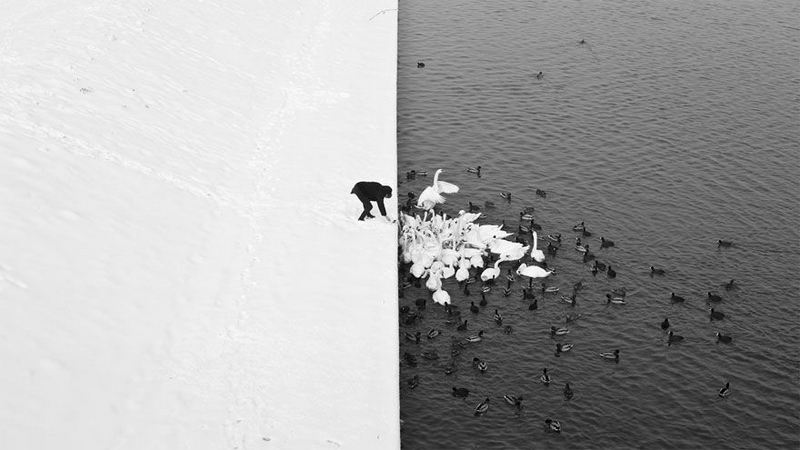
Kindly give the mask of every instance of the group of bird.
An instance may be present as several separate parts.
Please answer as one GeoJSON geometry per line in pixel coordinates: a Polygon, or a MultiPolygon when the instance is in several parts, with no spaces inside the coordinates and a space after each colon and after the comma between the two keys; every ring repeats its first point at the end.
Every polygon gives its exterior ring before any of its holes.
{"type": "MultiPolygon", "coordinates": [[[[459,294],[470,296],[470,285],[480,293],[480,307],[470,300],[470,313],[477,314],[488,304],[486,295],[505,279],[505,286],[501,288],[504,297],[509,297],[513,291],[512,286],[518,276],[528,278],[527,287],[522,288],[522,300],[530,300],[529,311],[538,309],[537,291],[546,294],[559,292],[558,286],[548,286],[542,281],[557,272],[544,261],[549,255],[554,257],[562,247],[562,235],[556,232],[541,239],[537,232],[542,230],[533,217],[535,208],[529,207],[519,212],[520,223],[515,232],[507,231],[505,221],[501,225],[479,224],[478,220],[486,217],[475,204],[451,217],[435,211],[436,206],[446,202],[445,194],[455,194],[460,190],[455,184],[440,180],[443,169],[437,169],[432,182],[417,197],[409,192],[409,201],[401,208],[399,238],[400,298],[411,286],[420,288],[423,279],[433,302],[443,306],[447,325],[456,325],[456,335],[467,330],[469,319],[462,319],[460,309],[452,303],[453,296],[443,288],[443,281],[455,276],[459,294]],[[510,266],[504,275],[500,266],[503,262],[510,266]],[[544,250],[539,248],[539,240],[548,242],[544,250]],[[534,280],[541,282],[540,286],[533,287],[534,280]],[[480,288],[473,287],[480,280],[480,288]]],[[[580,253],[584,264],[591,263],[590,270],[593,276],[603,271],[610,280],[618,275],[610,264],[601,263],[584,240],[593,235],[582,221],[571,229],[576,234],[574,249],[580,253]]],[[[450,355],[452,362],[443,369],[447,376],[456,370],[456,358],[470,344],[484,340],[484,329],[463,338],[453,336],[450,355]]],[[[421,321],[428,302],[424,297],[415,300],[416,311],[407,305],[400,308],[401,326],[411,326],[421,321]]],[[[627,292],[624,287],[606,293],[606,305],[625,305],[627,292]]],[[[669,318],[660,323],[669,346],[681,342],[683,337],[672,332],[669,318]]],[[[582,280],[573,284],[571,295],[562,295],[560,299],[576,307],[578,294],[587,284],[582,280]]],[[[499,308],[494,308],[493,321],[507,334],[513,333],[513,326],[504,323],[499,308]]],[[[518,412],[522,410],[523,396],[504,395],[503,399],[518,412]]],[[[620,350],[599,352],[599,357],[619,364],[620,350]]],[[[571,333],[567,326],[551,326],[551,339],[571,333]]],[[[557,421],[547,417],[544,427],[548,431],[561,433],[561,424],[557,421]]],[[[405,351],[402,361],[413,368],[418,365],[417,354],[405,351]]],[[[489,411],[490,397],[475,406],[474,415],[479,416],[489,411]]],[[[558,357],[572,349],[574,344],[557,342],[554,355],[558,357]]],[[[471,362],[474,369],[485,373],[489,364],[477,357],[471,362]]],[[[404,332],[406,340],[420,345],[422,332],[404,332]]],[[[452,395],[459,398],[468,398],[469,388],[452,387],[452,395]]],[[[424,360],[439,360],[436,349],[418,353],[424,360]]],[[[427,175],[427,171],[411,171],[406,173],[408,180],[427,175]]],[[[426,336],[429,341],[443,334],[442,330],[431,328],[426,336]]],[[[666,276],[666,270],[650,266],[650,276],[666,276]]],[[[615,247],[614,242],[601,236],[600,249],[615,247]]],[[[419,384],[419,375],[407,380],[408,389],[415,389],[419,384]]],[[[567,382],[562,392],[567,401],[575,394],[567,382]]],[[[550,385],[551,379],[545,367],[540,378],[543,384],[550,385]]],[[[570,313],[564,318],[568,325],[579,318],[582,314],[570,313]]],[[[710,320],[721,320],[725,315],[711,308],[710,320]]],[[[732,337],[717,333],[718,342],[731,343],[732,337]]],[[[718,393],[722,398],[730,395],[730,388],[728,383],[718,393]]],[[[481,176],[481,166],[467,168],[467,172],[481,176]]],[[[670,301],[679,304],[685,300],[673,292],[670,301]]],[[[717,302],[722,299],[709,291],[708,301],[717,302]]],[[[503,192],[501,197],[510,202],[512,197],[511,192],[503,192]]],[[[546,191],[536,189],[537,197],[546,198],[546,191]]],[[[720,240],[717,246],[728,247],[733,243],[720,240]]],[[[725,288],[734,289],[732,279],[725,288]]]]}

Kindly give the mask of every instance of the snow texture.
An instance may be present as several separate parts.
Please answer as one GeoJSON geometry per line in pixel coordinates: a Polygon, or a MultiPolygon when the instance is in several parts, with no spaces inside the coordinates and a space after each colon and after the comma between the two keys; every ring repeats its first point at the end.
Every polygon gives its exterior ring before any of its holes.
{"type": "MultiPolygon", "coordinates": [[[[357,180],[396,185],[396,0],[309,1],[135,0],[125,1],[29,0],[5,4],[0,22],[0,354],[0,449],[358,449],[399,448],[396,226],[381,218],[357,223],[361,205],[349,191],[357,180]]],[[[397,211],[394,197],[386,209],[397,211]]]]}

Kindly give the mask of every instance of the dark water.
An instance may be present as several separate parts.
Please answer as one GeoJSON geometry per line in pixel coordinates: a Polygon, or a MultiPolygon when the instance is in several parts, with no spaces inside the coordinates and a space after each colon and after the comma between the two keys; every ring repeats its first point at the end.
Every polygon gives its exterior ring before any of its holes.
{"type": "MultiPolygon", "coordinates": [[[[515,281],[513,295],[505,299],[498,287],[488,294],[489,305],[476,316],[468,312],[469,300],[480,300],[477,284],[469,298],[460,293],[453,278],[444,284],[471,323],[469,333],[447,326],[442,308],[429,308],[414,326],[401,326],[401,333],[423,331],[420,345],[401,338],[400,355],[437,349],[442,359],[401,366],[402,448],[798,448],[800,441],[798,254],[798,184],[800,164],[799,92],[800,18],[797,2],[709,1],[633,2],[611,1],[508,1],[480,2],[408,0],[400,3],[398,91],[398,193],[422,191],[439,167],[443,178],[462,187],[441,209],[450,214],[488,200],[497,204],[482,221],[517,228],[519,210],[532,205],[543,234],[561,232],[565,239],[559,254],[547,260],[559,273],[547,281],[562,288],[559,294],[538,295],[539,310],[530,312],[521,297],[522,281],[515,281]],[[619,277],[593,276],[572,246],[575,236],[570,227],[582,220],[594,235],[584,240],[600,260],[615,267],[619,277]],[[558,298],[580,279],[588,285],[577,297],[581,316],[567,336],[550,339],[549,326],[562,324],[572,307],[558,298]],[[456,359],[457,373],[445,376],[451,339],[461,339],[484,328],[485,341],[471,345],[456,359]],[[628,289],[627,305],[605,306],[604,294],[616,286],[628,289]],[[666,316],[685,341],[669,347],[659,325],[666,316]],[[506,336],[491,318],[496,307],[515,331],[506,336]],[[524,395],[521,415],[503,401],[503,394],[524,395]],[[545,433],[543,421],[548,417],[562,421],[562,434],[545,433]],[[559,358],[553,357],[555,342],[573,342],[575,349],[559,358]],[[475,405],[490,396],[491,408],[483,417],[473,417],[475,405]],[[482,374],[470,366],[475,355],[489,362],[489,370],[482,374]],[[622,356],[618,365],[597,355],[618,348],[622,356]],[[431,175],[407,182],[405,172],[412,169],[427,170],[431,175]],[[453,385],[473,391],[466,401],[451,396],[453,385]],[[727,314],[723,321],[709,322],[710,305],[727,314]],[[734,336],[732,345],[716,344],[716,332],[734,336]],[[708,290],[725,298],[716,306],[705,302],[708,290]],[[548,388],[538,380],[545,366],[554,380],[548,388]],[[442,328],[443,334],[430,342],[423,336],[431,328],[442,328]],[[650,277],[650,264],[666,269],[666,277],[650,277]],[[568,403],[561,392],[568,381],[576,394],[568,403]],[[729,381],[733,393],[723,400],[716,392],[729,381]],[[420,386],[409,390],[404,380],[419,374],[420,386]],[[688,299],[684,305],[670,304],[672,291],[688,299]],[[600,236],[617,242],[612,249],[600,249],[600,236]],[[466,172],[466,167],[482,165],[481,178],[466,172]],[[733,278],[739,289],[728,292],[721,286],[733,278]],[[732,248],[717,248],[718,238],[735,242],[732,248]],[[499,196],[502,191],[513,192],[510,204],[499,196]],[[536,197],[535,189],[547,190],[547,198],[536,197]]],[[[401,306],[431,295],[424,287],[406,289],[401,306]]]]}

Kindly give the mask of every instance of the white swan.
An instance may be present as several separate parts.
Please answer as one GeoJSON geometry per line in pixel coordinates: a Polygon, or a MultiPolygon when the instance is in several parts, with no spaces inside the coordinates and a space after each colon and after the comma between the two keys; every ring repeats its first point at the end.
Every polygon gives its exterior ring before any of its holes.
{"type": "Polygon", "coordinates": [[[494,267],[485,269],[481,275],[481,280],[485,282],[491,280],[498,278],[500,274],[500,269],[498,265],[506,260],[501,257],[495,263],[494,267]]]}
{"type": "Polygon", "coordinates": [[[458,186],[448,182],[438,180],[440,173],[444,171],[442,169],[438,169],[435,174],[432,186],[429,186],[419,195],[418,199],[417,206],[430,211],[437,204],[445,203],[445,198],[440,194],[445,193],[455,193],[459,191],[458,186]]]}
{"type": "Polygon", "coordinates": [[[432,300],[438,304],[443,305],[450,304],[450,296],[448,292],[443,290],[441,288],[432,294],[432,300]]]}
{"type": "Polygon", "coordinates": [[[550,275],[554,271],[548,271],[538,266],[533,265],[529,266],[524,263],[519,266],[516,272],[519,275],[525,276],[531,278],[544,278],[550,275]]]}
{"type": "Polygon", "coordinates": [[[435,271],[428,271],[429,277],[427,283],[426,281],[426,286],[430,291],[434,292],[440,290],[442,286],[442,270],[437,270],[435,271]]]}
{"type": "Polygon", "coordinates": [[[539,250],[537,244],[538,238],[537,234],[534,230],[532,234],[533,247],[531,251],[531,256],[535,261],[540,263],[545,260],[545,255],[543,251],[539,250]]]}

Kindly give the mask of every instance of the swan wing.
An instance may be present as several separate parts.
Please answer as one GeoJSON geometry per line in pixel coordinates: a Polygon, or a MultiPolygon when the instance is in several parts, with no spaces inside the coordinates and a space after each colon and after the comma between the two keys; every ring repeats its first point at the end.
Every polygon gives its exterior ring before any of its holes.
{"type": "Polygon", "coordinates": [[[436,187],[440,193],[446,193],[450,194],[452,193],[456,193],[459,191],[459,187],[451,183],[444,181],[438,181],[436,187]]]}
{"type": "Polygon", "coordinates": [[[444,203],[445,198],[439,194],[436,190],[431,187],[427,187],[418,197],[417,206],[422,207],[428,209],[432,208],[434,204],[444,203]]]}

